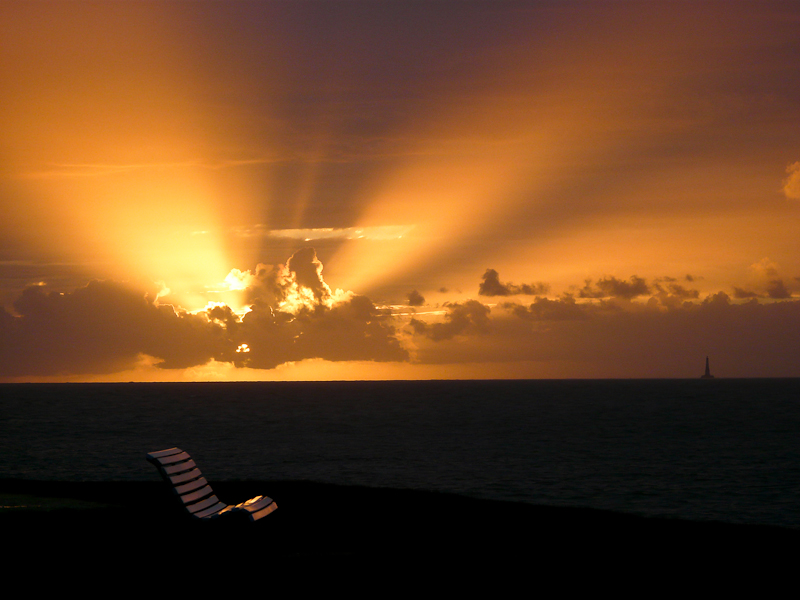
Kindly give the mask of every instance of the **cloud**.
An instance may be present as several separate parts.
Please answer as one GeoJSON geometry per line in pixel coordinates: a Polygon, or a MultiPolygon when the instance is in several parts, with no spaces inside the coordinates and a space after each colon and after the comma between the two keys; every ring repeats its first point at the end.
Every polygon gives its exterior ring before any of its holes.
{"type": "Polygon", "coordinates": [[[670,296],[682,299],[695,299],[699,298],[699,291],[695,289],[688,289],[683,286],[678,284],[672,283],[667,286],[668,291],[670,296]]]}
{"type": "Polygon", "coordinates": [[[85,373],[107,373],[133,366],[141,353],[160,358],[163,367],[178,368],[204,363],[213,357],[223,332],[221,327],[208,321],[204,316],[177,312],[170,305],[157,305],[143,296],[113,282],[94,281],[70,293],[50,292],[40,286],[28,287],[13,304],[17,318],[4,311],[1,323],[3,344],[0,348],[0,373],[18,375],[85,373]]]}
{"type": "Polygon", "coordinates": [[[240,316],[224,303],[214,303],[195,315],[161,302],[157,287],[147,294],[111,281],[95,281],[67,293],[36,285],[25,289],[13,303],[13,312],[0,311],[0,377],[13,377],[124,373],[144,369],[203,369],[205,364],[227,369],[271,369],[308,360],[413,363],[420,365],[517,365],[537,365],[537,372],[513,371],[519,376],[620,377],[693,377],[703,356],[710,354],[719,374],[742,376],[800,376],[795,357],[800,353],[800,301],[790,300],[790,281],[775,275],[778,269],[768,260],[753,266],[763,285],[758,295],[736,287],[733,299],[721,292],[703,298],[673,277],[656,278],[650,286],[639,276],[623,282],[610,277],[584,286],[594,297],[565,294],[556,299],[537,297],[528,305],[507,301],[492,308],[476,300],[443,304],[444,314],[401,316],[376,307],[366,296],[331,289],[323,278],[323,268],[313,248],[303,248],[281,265],[260,265],[253,271],[236,271],[232,281],[246,286],[243,292],[251,301],[249,311],[240,316]],[[635,300],[646,289],[654,294],[650,299],[635,300]],[[770,299],[760,303],[755,295],[770,299]]]}
{"type": "Polygon", "coordinates": [[[444,322],[437,322],[428,324],[413,318],[411,324],[416,334],[423,334],[434,341],[448,340],[461,335],[484,334],[490,330],[489,307],[475,300],[470,300],[463,303],[446,304],[447,312],[444,318],[444,322]]]}
{"type": "Polygon", "coordinates": [[[249,271],[242,272],[238,269],[232,269],[224,279],[224,285],[231,290],[244,290],[248,288],[251,282],[253,277],[249,271]]]}
{"type": "Polygon", "coordinates": [[[655,302],[613,304],[604,300],[580,300],[569,297],[554,300],[540,298],[527,307],[512,303],[497,306],[480,331],[463,328],[459,337],[431,337],[430,326],[415,329],[416,360],[422,363],[437,364],[453,363],[464,364],[494,363],[517,364],[517,376],[584,377],[697,377],[702,374],[703,358],[710,354],[717,376],[742,377],[799,376],[800,369],[795,357],[800,355],[800,339],[795,333],[800,327],[800,301],[735,303],[722,291],[704,299],[667,307],[655,302]]]}
{"type": "Polygon", "coordinates": [[[767,257],[749,266],[749,271],[757,277],[762,278],[773,278],[778,276],[778,265],[767,257]]]}
{"type": "Polygon", "coordinates": [[[246,355],[241,353],[237,356],[229,352],[223,359],[238,365],[254,368],[271,369],[285,363],[311,358],[319,358],[331,361],[368,360],[375,361],[408,361],[408,354],[399,341],[389,316],[376,309],[369,299],[363,296],[354,295],[331,308],[321,307],[316,310],[303,309],[296,314],[291,316],[268,307],[257,307],[245,315],[234,331],[233,339],[238,344],[247,343],[250,350],[246,355]]]}
{"type": "Polygon", "coordinates": [[[416,290],[412,290],[408,295],[408,306],[422,306],[425,302],[425,298],[416,290]]]}
{"type": "Polygon", "coordinates": [[[734,298],[739,299],[745,299],[758,298],[759,296],[758,294],[752,291],[748,290],[735,286],[734,287],[734,298]]]}
{"type": "Polygon", "coordinates": [[[482,277],[482,281],[479,286],[479,295],[488,296],[536,295],[545,294],[549,291],[549,285],[542,283],[515,285],[510,283],[504,284],[500,282],[498,272],[493,269],[487,269],[482,277]]]}
{"type": "Polygon", "coordinates": [[[610,297],[630,300],[650,293],[650,289],[645,279],[632,275],[629,282],[612,277],[607,277],[598,281],[595,287],[592,287],[591,280],[587,280],[584,286],[579,293],[579,297],[584,298],[606,298],[610,297]]]}
{"type": "Polygon", "coordinates": [[[785,278],[781,276],[778,265],[766,257],[758,262],[750,265],[747,287],[734,286],[734,297],[739,299],[752,298],[788,299],[792,297],[792,289],[797,287],[794,282],[798,279],[790,280],[787,285],[785,278]]]}
{"type": "Polygon", "coordinates": [[[151,297],[114,282],[94,281],[69,293],[52,292],[39,285],[26,288],[13,304],[16,316],[3,309],[0,315],[0,376],[111,373],[135,368],[145,354],[160,368],[185,368],[201,366],[212,361],[232,363],[238,367],[272,368],[288,362],[319,358],[331,361],[406,361],[409,357],[388,314],[377,309],[368,298],[350,293],[332,292],[322,277],[322,267],[312,247],[297,251],[286,264],[271,268],[259,264],[254,275],[235,277],[236,281],[250,283],[245,292],[252,302],[250,311],[241,318],[228,306],[216,302],[200,313],[192,314],[158,302],[157,294],[151,297]]]}
{"type": "MultiPolygon", "coordinates": [[[[263,306],[269,306],[286,312],[295,313],[304,308],[330,307],[335,295],[322,277],[323,264],[318,260],[314,248],[306,247],[295,252],[286,263],[272,266],[259,263],[253,273],[247,271],[243,273],[237,270],[234,280],[245,282],[245,298],[247,303],[263,306]]],[[[226,281],[233,276],[229,274],[226,281]]]]}
{"type": "Polygon", "coordinates": [[[292,275],[297,286],[311,290],[317,303],[324,304],[329,301],[331,295],[331,291],[329,287],[324,281],[322,277],[322,272],[323,268],[322,264],[317,258],[314,248],[307,247],[298,251],[291,257],[287,263],[288,270],[292,275]]]}
{"type": "Polygon", "coordinates": [[[800,162],[796,162],[789,165],[786,169],[788,176],[783,182],[783,192],[788,199],[800,199],[800,162]]]}
{"type": "Polygon", "coordinates": [[[768,282],[766,290],[769,297],[775,299],[787,299],[791,297],[791,292],[787,288],[782,279],[775,279],[768,282]]]}
{"type": "Polygon", "coordinates": [[[573,296],[566,296],[561,299],[556,300],[552,300],[545,298],[538,298],[528,307],[517,304],[509,303],[502,306],[510,311],[516,316],[528,320],[553,321],[572,320],[580,320],[588,318],[587,306],[583,304],[577,304],[573,296]]]}
{"type": "MultiPolygon", "coordinates": [[[[651,288],[663,306],[673,307],[684,301],[699,299],[700,295],[698,290],[688,288],[681,284],[677,283],[676,279],[669,277],[665,277],[654,280],[651,288]]],[[[693,279],[687,279],[687,281],[693,281],[693,279]]]]}

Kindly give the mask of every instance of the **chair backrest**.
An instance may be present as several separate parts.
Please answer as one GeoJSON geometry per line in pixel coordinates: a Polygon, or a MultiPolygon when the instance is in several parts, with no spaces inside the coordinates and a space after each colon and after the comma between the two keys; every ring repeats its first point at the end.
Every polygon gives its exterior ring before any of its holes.
{"type": "Polygon", "coordinates": [[[170,483],[174,492],[178,495],[189,514],[197,518],[210,518],[219,514],[227,505],[219,501],[213,491],[189,454],[178,448],[172,448],[162,451],[147,453],[147,460],[156,466],[164,479],[170,483]]]}

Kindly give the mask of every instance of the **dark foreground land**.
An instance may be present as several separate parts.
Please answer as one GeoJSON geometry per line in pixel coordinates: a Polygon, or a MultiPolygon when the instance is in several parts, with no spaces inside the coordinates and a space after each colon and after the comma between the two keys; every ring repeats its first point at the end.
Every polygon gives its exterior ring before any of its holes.
{"type": "Polygon", "coordinates": [[[225,502],[238,502],[262,493],[275,498],[280,509],[256,524],[231,519],[207,523],[186,519],[162,482],[43,482],[0,479],[0,518],[6,583],[20,577],[35,585],[104,585],[110,580],[127,587],[154,578],[162,585],[239,580],[268,579],[271,586],[289,584],[298,591],[311,587],[354,589],[380,578],[385,588],[441,585],[468,590],[475,585],[489,585],[504,598],[505,585],[554,586],[563,590],[640,589],[645,597],[665,586],[697,591],[757,587],[762,591],[794,577],[800,531],[784,528],[647,518],[590,509],[560,508],[474,499],[439,493],[337,486],[307,482],[214,482],[215,493],[225,502]]]}

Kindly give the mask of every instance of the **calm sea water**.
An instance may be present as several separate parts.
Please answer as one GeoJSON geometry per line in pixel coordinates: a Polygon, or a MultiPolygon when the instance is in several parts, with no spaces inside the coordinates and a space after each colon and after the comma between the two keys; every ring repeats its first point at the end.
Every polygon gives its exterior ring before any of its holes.
{"type": "Polygon", "coordinates": [[[0,385],[0,476],[53,480],[156,480],[159,475],[144,458],[145,452],[177,446],[191,452],[210,481],[238,479],[295,480],[444,491],[479,497],[542,504],[590,507],[650,515],[800,527],[800,379],[783,380],[674,380],[262,383],[0,385]]]}

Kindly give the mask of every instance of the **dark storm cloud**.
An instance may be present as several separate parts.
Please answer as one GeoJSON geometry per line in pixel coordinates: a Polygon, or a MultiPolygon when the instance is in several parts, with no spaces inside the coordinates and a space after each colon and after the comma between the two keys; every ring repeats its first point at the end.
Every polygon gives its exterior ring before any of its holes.
{"type": "Polygon", "coordinates": [[[633,274],[629,281],[620,280],[615,277],[608,277],[598,280],[597,284],[593,288],[591,280],[587,280],[584,287],[580,290],[579,295],[582,298],[618,298],[630,300],[650,293],[650,289],[645,280],[633,274]]]}
{"type": "Polygon", "coordinates": [[[479,295],[488,296],[536,295],[546,294],[549,290],[549,286],[543,283],[525,284],[517,285],[510,283],[501,283],[499,279],[499,275],[497,271],[493,269],[487,269],[482,277],[482,281],[479,286],[479,295]]]}
{"type": "Polygon", "coordinates": [[[312,249],[304,249],[293,255],[285,267],[257,269],[249,295],[255,302],[242,320],[227,306],[213,306],[201,313],[191,315],[113,282],[95,281],[70,293],[50,292],[40,286],[28,287],[13,304],[15,316],[4,309],[0,315],[0,376],[10,376],[109,373],[132,368],[143,354],[156,358],[160,368],[184,368],[206,364],[212,359],[255,368],[272,368],[287,362],[315,358],[337,361],[355,360],[398,361],[408,360],[408,354],[401,346],[389,316],[377,309],[368,298],[352,294],[335,303],[330,301],[330,290],[321,277],[322,267],[312,249]],[[282,309],[282,303],[299,299],[307,302],[294,302],[291,313],[282,309]]]}
{"type": "Polygon", "coordinates": [[[444,321],[430,324],[425,324],[416,319],[412,319],[412,326],[416,333],[425,335],[433,341],[449,340],[459,335],[486,334],[490,328],[489,307],[475,300],[470,300],[463,303],[446,304],[447,312],[444,321]]]}
{"type": "Polygon", "coordinates": [[[568,365],[566,373],[573,377],[694,377],[702,374],[702,360],[708,353],[718,375],[731,377],[800,376],[800,368],[796,360],[800,352],[800,301],[734,303],[721,291],[698,302],[684,302],[667,308],[658,302],[611,304],[615,301],[588,301],[580,303],[567,296],[558,300],[538,299],[528,307],[506,303],[497,309],[479,335],[471,335],[466,343],[460,338],[429,340],[429,327],[417,331],[417,361],[431,363],[457,362],[462,363],[525,361],[545,365],[568,365]]]}
{"type": "Polygon", "coordinates": [[[528,307],[521,305],[512,303],[504,304],[503,307],[512,312],[515,316],[529,320],[539,320],[546,321],[553,320],[557,321],[566,320],[581,320],[590,317],[586,305],[577,304],[574,297],[567,295],[561,299],[553,300],[545,298],[538,298],[528,307]]]}
{"type": "MultiPolygon", "coordinates": [[[[762,298],[769,298],[775,300],[783,300],[792,298],[792,292],[786,282],[781,278],[770,279],[763,283],[755,286],[760,291],[755,291],[752,289],[742,288],[737,286],[733,286],[734,294],[734,298],[739,299],[762,298]]],[[[793,284],[790,280],[789,285],[793,284]]]]}
{"type": "Polygon", "coordinates": [[[758,294],[752,291],[741,288],[735,286],[733,287],[734,293],[734,298],[739,299],[745,299],[758,298],[758,294]]]}
{"type": "Polygon", "coordinates": [[[775,279],[769,281],[767,285],[767,293],[770,298],[777,299],[787,299],[791,297],[791,293],[787,288],[782,279],[775,279]]]}
{"type": "Polygon", "coordinates": [[[416,290],[414,290],[409,293],[407,298],[409,306],[422,306],[425,302],[425,298],[416,290]]]}
{"type": "Polygon", "coordinates": [[[225,338],[222,328],[201,316],[175,312],[171,306],[159,306],[144,297],[144,293],[135,293],[115,283],[95,281],[70,293],[49,292],[39,286],[27,288],[14,303],[14,309],[19,316],[15,317],[3,310],[0,372],[5,375],[32,375],[86,373],[108,373],[132,366],[140,353],[158,357],[164,360],[161,366],[178,368],[205,363],[214,356],[216,346],[225,338]]]}
{"type": "Polygon", "coordinates": [[[652,291],[655,297],[665,306],[674,306],[680,302],[699,299],[700,295],[698,290],[688,288],[678,283],[676,279],[668,277],[663,277],[653,281],[652,287],[652,291]]]}
{"type": "Polygon", "coordinates": [[[387,316],[376,309],[368,298],[361,296],[354,296],[332,308],[304,309],[292,316],[265,307],[255,308],[245,316],[237,329],[235,340],[249,345],[249,353],[230,353],[224,358],[239,366],[269,369],[290,361],[300,361],[307,358],[320,358],[332,361],[359,360],[390,361],[403,361],[408,359],[408,354],[401,346],[387,316]]]}
{"type": "Polygon", "coordinates": [[[699,291],[695,289],[688,289],[681,285],[677,284],[671,284],[667,286],[668,293],[672,296],[682,299],[695,299],[699,298],[699,291]]]}

